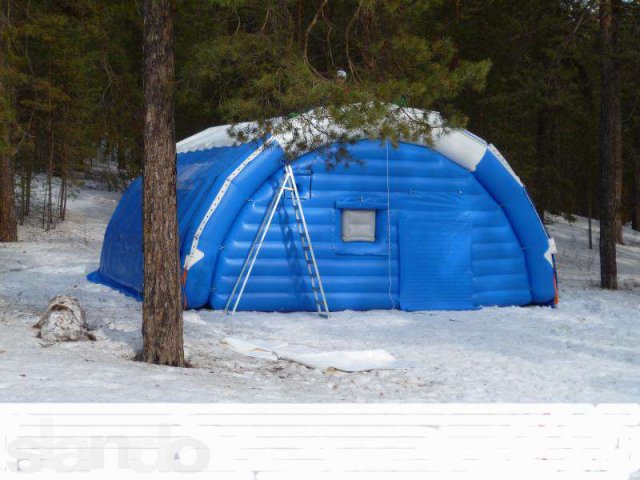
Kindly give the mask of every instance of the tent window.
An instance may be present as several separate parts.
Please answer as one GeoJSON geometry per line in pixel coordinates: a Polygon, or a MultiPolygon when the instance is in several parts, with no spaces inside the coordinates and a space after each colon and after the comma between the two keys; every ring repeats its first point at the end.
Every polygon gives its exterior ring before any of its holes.
{"type": "Polygon", "coordinates": [[[342,242],[375,242],[376,220],[376,210],[347,209],[342,209],[342,242]]]}

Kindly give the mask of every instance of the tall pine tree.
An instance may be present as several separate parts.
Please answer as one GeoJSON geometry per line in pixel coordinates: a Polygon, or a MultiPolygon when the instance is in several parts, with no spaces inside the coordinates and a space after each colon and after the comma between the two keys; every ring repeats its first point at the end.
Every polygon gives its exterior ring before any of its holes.
{"type": "Polygon", "coordinates": [[[173,0],[145,0],[144,9],[144,98],[145,106],[144,129],[143,216],[144,286],[143,323],[142,329],[144,342],[143,359],[148,362],[176,366],[184,366],[183,327],[181,296],[176,189],[176,154],[173,103],[174,92],[173,19],[175,6],[173,0]]]}
{"type": "Polygon", "coordinates": [[[621,120],[620,103],[618,87],[618,74],[615,57],[617,42],[617,17],[619,13],[620,5],[620,0],[600,0],[601,81],[600,129],[599,142],[600,182],[600,243],[601,287],[609,289],[617,289],[617,278],[616,248],[617,232],[617,218],[619,210],[618,181],[619,170],[621,161],[621,120]]]}
{"type": "Polygon", "coordinates": [[[8,40],[7,35],[11,12],[11,0],[0,0],[0,7],[0,242],[8,242],[17,241],[17,224],[15,206],[15,191],[12,155],[13,151],[10,139],[10,125],[13,120],[13,100],[7,80],[8,66],[6,58],[8,40]]]}

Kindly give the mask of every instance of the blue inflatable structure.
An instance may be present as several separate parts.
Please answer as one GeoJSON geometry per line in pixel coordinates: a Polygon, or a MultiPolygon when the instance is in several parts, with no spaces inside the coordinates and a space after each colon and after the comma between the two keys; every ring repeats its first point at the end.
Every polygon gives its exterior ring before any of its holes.
{"type": "MultiPolygon", "coordinates": [[[[328,168],[324,156],[311,152],[299,156],[292,164],[330,311],[398,308],[403,310],[472,309],[483,306],[550,305],[557,301],[553,245],[522,183],[495,147],[464,130],[434,132],[433,141],[422,144],[401,142],[396,148],[377,139],[363,139],[348,147],[351,162],[328,168]]],[[[209,129],[178,143],[178,214],[181,258],[185,269],[183,291],[187,308],[224,308],[283,173],[285,139],[276,137],[235,146],[226,125],[209,129]]],[[[268,311],[308,311],[316,309],[291,203],[285,199],[279,206],[240,303],[239,310],[268,311]]],[[[141,178],[131,184],[117,207],[106,230],[99,269],[91,278],[140,297],[143,287],[141,178]]]]}

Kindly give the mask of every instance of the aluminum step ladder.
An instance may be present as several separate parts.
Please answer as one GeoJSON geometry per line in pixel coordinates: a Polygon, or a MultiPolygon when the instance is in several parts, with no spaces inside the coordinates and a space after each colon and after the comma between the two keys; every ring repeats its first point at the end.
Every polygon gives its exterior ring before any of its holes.
{"type": "Polygon", "coordinates": [[[285,175],[265,214],[237,280],[225,306],[225,312],[230,315],[236,312],[238,306],[269,228],[282,198],[286,196],[286,192],[290,193],[303,253],[307,269],[311,282],[311,286],[318,315],[328,318],[330,314],[323,286],[303,211],[292,167],[288,163],[285,167],[285,175]]]}

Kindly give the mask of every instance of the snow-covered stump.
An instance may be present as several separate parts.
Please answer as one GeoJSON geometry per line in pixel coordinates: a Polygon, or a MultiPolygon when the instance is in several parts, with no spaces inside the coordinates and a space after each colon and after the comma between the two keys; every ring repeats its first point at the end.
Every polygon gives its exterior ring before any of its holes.
{"type": "Polygon", "coordinates": [[[38,323],[33,327],[40,330],[38,336],[46,341],[52,342],[90,340],[95,341],[96,337],[88,331],[85,313],[79,302],[76,298],[64,295],[52,297],[46,311],[38,323]]]}

